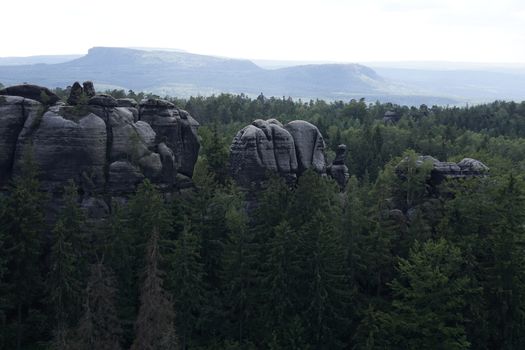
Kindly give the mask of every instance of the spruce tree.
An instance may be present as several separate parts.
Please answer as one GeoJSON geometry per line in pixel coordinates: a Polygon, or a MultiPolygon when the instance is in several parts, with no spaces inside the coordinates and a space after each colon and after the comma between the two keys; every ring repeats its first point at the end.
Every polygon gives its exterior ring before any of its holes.
{"type": "Polygon", "coordinates": [[[247,217],[241,205],[240,199],[231,203],[226,215],[226,223],[229,229],[228,238],[224,247],[223,264],[223,272],[224,302],[227,309],[226,313],[231,326],[227,330],[227,335],[236,340],[242,347],[250,340],[250,317],[253,311],[254,306],[253,302],[254,294],[253,286],[255,275],[255,271],[254,267],[256,255],[256,248],[253,242],[253,237],[248,229],[247,217]]]}
{"type": "Polygon", "coordinates": [[[53,328],[54,338],[53,343],[56,348],[62,348],[66,346],[68,332],[71,326],[77,322],[80,315],[81,306],[80,302],[81,298],[82,282],[86,273],[85,269],[86,259],[86,245],[82,243],[86,241],[84,227],[85,220],[77,202],[77,188],[71,180],[65,188],[64,201],[64,207],[61,212],[53,230],[53,242],[51,248],[49,272],[47,278],[48,300],[53,316],[53,328]]]}
{"type": "Polygon", "coordinates": [[[148,233],[144,257],[141,261],[144,266],[141,270],[139,283],[140,305],[135,323],[135,336],[131,349],[149,350],[158,349],[178,349],[177,336],[175,332],[175,312],[172,298],[167,292],[164,285],[165,274],[162,266],[164,262],[161,251],[162,236],[169,231],[170,216],[161,194],[156,189],[149,181],[145,181],[139,188],[135,196],[130,203],[131,212],[137,210],[137,217],[132,217],[131,221],[135,225],[134,229],[141,229],[148,233]]]}
{"type": "Polygon", "coordinates": [[[174,252],[168,257],[170,271],[168,275],[171,290],[175,299],[175,307],[177,311],[176,319],[177,329],[181,349],[186,349],[195,342],[194,335],[198,330],[199,322],[202,317],[205,296],[204,276],[204,272],[202,260],[200,256],[201,246],[199,237],[195,233],[189,221],[184,226],[183,230],[176,241],[174,252]]]}
{"type": "Polygon", "coordinates": [[[153,227],[146,247],[145,266],[142,275],[142,281],[140,291],[140,306],[135,325],[135,339],[131,347],[132,350],[159,350],[178,349],[177,338],[175,331],[175,312],[173,303],[170,297],[164,288],[164,273],[161,269],[160,237],[158,227],[153,227]]]}
{"type": "Polygon", "coordinates": [[[416,241],[410,252],[408,259],[399,258],[397,269],[398,275],[390,285],[393,293],[392,310],[390,314],[391,332],[390,347],[394,349],[467,349],[471,346],[466,335],[464,314],[467,302],[471,293],[469,278],[462,274],[462,258],[461,251],[444,239],[436,241],[430,240],[422,244],[416,241]]]}
{"type": "Polygon", "coordinates": [[[3,250],[5,255],[7,270],[4,277],[5,288],[0,292],[9,307],[6,311],[6,324],[2,331],[8,347],[18,350],[40,332],[36,326],[26,333],[30,326],[30,318],[38,318],[38,312],[32,308],[42,299],[42,294],[38,292],[43,289],[43,275],[41,262],[43,250],[43,232],[45,225],[43,213],[45,196],[40,190],[37,167],[33,159],[31,148],[23,156],[20,172],[14,179],[10,187],[10,193],[6,200],[6,204],[0,215],[0,225],[4,234],[3,250]]]}

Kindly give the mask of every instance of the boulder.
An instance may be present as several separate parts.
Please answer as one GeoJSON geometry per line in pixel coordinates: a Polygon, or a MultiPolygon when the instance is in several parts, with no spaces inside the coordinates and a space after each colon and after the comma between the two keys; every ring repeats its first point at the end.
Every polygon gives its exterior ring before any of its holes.
{"type": "Polygon", "coordinates": [[[117,100],[111,96],[109,95],[104,94],[100,94],[92,97],[88,99],[88,104],[91,105],[109,108],[116,107],[118,106],[117,100]]]}
{"type": "Polygon", "coordinates": [[[285,125],[284,127],[292,136],[294,140],[296,149],[298,165],[298,176],[311,167],[320,174],[326,173],[325,143],[323,138],[317,127],[310,123],[302,120],[296,120],[285,125]]]}
{"type": "Polygon", "coordinates": [[[461,169],[462,173],[467,174],[483,174],[489,171],[489,169],[486,165],[479,161],[475,159],[469,158],[465,158],[456,164],[461,169]]]}
{"type": "Polygon", "coordinates": [[[230,149],[230,171],[234,179],[243,186],[249,187],[266,179],[269,172],[275,172],[286,178],[288,181],[292,181],[309,167],[323,174],[326,172],[326,167],[324,153],[324,142],[317,128],[311,124],[303,121],[295,121],[284,126],[276,119],[261,120],[257,119],[251,124],[240,130],[233,139],[230,149]]]}
{"type": "Polygon", "coordinates": [[[138,107],[138,103],[133,99],[129,98],[120,98],[116,100],[119,107],[125,107],[136,108],[138,107]]]}
{"type": "Polygon", "coordinates": [[[48,88],[35,85],[27,84],[23,84],[21,85],[11,86],[0,90],[0,95],[4,95],[17,96],[26,98],[34,100],[46,105],[53,105],[60,101],[60,98],[50,90],[48,88]]]}

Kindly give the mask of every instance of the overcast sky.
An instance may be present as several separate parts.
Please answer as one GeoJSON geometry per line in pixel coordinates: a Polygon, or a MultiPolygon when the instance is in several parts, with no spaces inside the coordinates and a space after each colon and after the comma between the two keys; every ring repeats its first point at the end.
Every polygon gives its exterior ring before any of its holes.
{"type": "Polygon", "coordinates": [[[525,0],[262,0],[258,1],[244,0],[145,0],[2,0],[0,4],[0,23],[1,29],[0,56],[22,56],[48,54],[86,53],[93,46],[180,48],[191,52],[240,58],[352,62],[381,61],[432,60],[479,62],[506,62],[525,63],[525,0]]]}

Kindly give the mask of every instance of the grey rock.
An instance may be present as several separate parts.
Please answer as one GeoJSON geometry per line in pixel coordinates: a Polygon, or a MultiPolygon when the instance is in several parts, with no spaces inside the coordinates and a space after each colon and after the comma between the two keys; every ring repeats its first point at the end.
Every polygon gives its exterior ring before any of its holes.
{"type": "Polygon", "coordinates": [[[134,192],[138,184],[139,184],[144,180],[144,176],[138,167],[133,165],[127,161],[117,161],[110,164],[109,169],[109,173],[108,188],[111,193],[126,194],[130,194],[134,192]]]}
{"type": "MultiPolygon", "coordinates": [[[[71,87],[69,96],[66,102],[70,105],[76,105],[82,102],[82,99],[85,98],[84,92],[82,87],[79,82],[75,82],[71,87]]],[[[86,101],[87,103],[87,98],[86,101]]]]}
{"type": "Polygon", "coordinates": [[[337,182],[341,190],[343,192],[349,179],[349,173],[348,168],[345,163],[347,154],[347,149],[346,145],[342,144],[338,146],[335,159],[327,169],[328,174],[337,182]]]}
{"type": "MultiPolygon", "coordinates": [[[[455,179],[486,175],[489,169],[486,165],[479,161],[471,158],[466,158],[458,163],[450,162],[442,162],[435,158],[427,155],[423,156],[419,156],[415,161],[415,167],[421,167],[425,164],[429,164],[430,168],[430,182],[437,185],[446,179],[455,179]]],[[[395,170],[397,175],[401,178],[405,178],[405,175],[408,159],[404,159],[397,165],[395,170]]]]}
{"type": "Polygon", "coordinates": [[[383,122],[386,124],[394,124],[398,122],[400,120],[401,116],[399,115],[394,111],[388,111],[384,113],[383,122]]]}
{"type": "Polygon", "coordinates": [[[83,197],[82,205],[89,217],[96,220],[108,214],[107,201],[117,198],[126,198],[135,191],[137,184],[148,178],[167,194],[186,188],[192,187],[191,178],[200,147],[197,133],[198,123],[188,112],[176,108],[170,102],[158,100],[146,100],[140,108],[144,116],[144,120],[139,120],[139,111],[131,100],[117,100],[107,95],[95,95],[84,105],[85,96],[95,94],[91,83],[85,81],[84,86],[75,83],[70,106],[59,102],[53,105],[44,105],[27,97],[0,95],[0,190],[4,187],[12,177],[20,173],[25,153],[31,152],[39,171],[39,178],[42,190],[52,193],[45,213],[51,224],[61,206],[61,197],[64,185],[71,179],[75,181],[83,197]]]}
{"type": "Polygon", "coordinates": [[[138,121],[134,123],[134,126],[137,132],[141,139],[148,148],[154,147],[156,138],[156,134],[154,130],[152,129],[150,125],[143,121],[138,121]]]}
{"type": "Polygon", "coordinates": [[[292,136],[294,140],[296,149],[298,165],[298,176],[308,169],[312,168],[320,174],[326,174],[325,143],[323,138],[316,126],[308,122],[300,120],[296,120],[285,125],[284,127],[292,136]]]}
{"type": "Polygon", "coordinates": [[[239,131],[233,139],[230,149],[230,169],[233,177],[241,186],[251,187],[265,180],[269,172],[278,173],[289,181],[293,181],[299,175],[307,169],[312,168],[322,174],[326,173],[326,167],[324,153],[324,142],[317,128],[311,124],[303,121],[295,121],[284,126],[276,119],[263,120],[257,119],[251,124],[239,131]]]}
{"type": "Polygon", "coordinates": [[[139,132],[133,120],[133,114],[126,108],[119,107],[110,109],[107,113],[109,118],[109,123],[112,130],[112,143],[110,159],[113,161],[124,159],[134,162],[149,153],[148,144],[151,145],[150,134],[152,131],[150,127],[148,131],[144,124],[139,125],[142,133],[139,132]],[[142,134],[148,136],[147,143],[142,137],[142,134]]]}
{"type": "Polygon", "coordinates": [[[191,178],[193,174],[195,164],[197,160],[200,148],[200,144],[198,132],[199,123],[187,112],[183,110],[178,110],[181,117],[180,122],[181,127],[180,132],[180,136],[177,144],[176,151],[179,152],[180,166],[178,172],[191,178]]]}
{"type": "Polygon", "coordinates": [[[95,96],[96,94],[96,93],[93,82],[89,81],[85,81],[84,83],[83,81],[83,91],[86,96],[90,98],[95,96]]]}
{"type": "Polygon", "coordinates": [[[11,86],[0,90],[0,95],[4,95],[17,96],[26,98],[34,100],[46,105],[53,105],[59,101],[60,101],[60,98],[50,90],[48,88],[35,85],[27,84],[23,84],[21,85],[11,86]]]}
{"type": "Polygon", "coordinates": [[[200,147],[197,131],[199,124],[188,112],[178,109],[169,101],[153,99],[146,99],[141,102],[139,112],[140,120],[149,124],[156,133],[156,143],[163,143],[172,150],[176,160],[176,167],[178,172],[190,177],[192,176],[200,147]]]}
{"type": "Polygon", "coordinates": [[[461,170],[464,173],[482,174],[488,172],[489,168],[484,164],[480,161],[475,159],[469,158],[465,158],[460,161],[457,165],[461,170]]]}
{"type": "Polygon", "coordinates": [[[164,143],[160,143],[157,148],[158,153],[162,164],[162,181],[168,184],[174,184],[177,174],[177,166],[175,156],[172,150],[164,143]]]}
{"type": "Polygon", "coordinates": [[[101,118],[91,113],[74,119],[58,114],[59,110],[55,109],[47,112],[41,117],[37,114],[28,116],[23,129],[19,136],[15,157],[14,174],[19,170],[24,153],[31,149],[36,163],[40,170],[40,178],[44,189],[52,191],[60,190],[69,179],[73,179],[76,183],[81,183],[82,173],[90,179],[95,188],[102,189],[105,181],[104,174],[104,169],[106,161],[106,146],[107,136],[105,123],[101,118]]]}
{"type": "Polygon", "coordinates": [[[15,152],[18,138],[29,115],[35,116],[43,110],[43,106],[35,100],[25,98],[17,96],[0,96],[0,188],[6,185],[10,177],[14,161],[15,152]]]}
{"type": "Polygon", "coordinates": [[[141,168],[144,175],[148,178],[153,180],[157,180],[161,176],[163,167],[159,153],[151,153],[140,158],[138,162],[141,168]]]}
{"type": "Polygon", "coordinates": [[[118,105],[116,99],[109,95],[104,94],[100,94],[92,97],[88,100],[88,104],[91,105],[105,107],[117,107],[118,105]]]}
{"type": "Polygon", "coordinates": [[[116,100],[119,107],[129,107],[136,108],[138,107],[138,103],[133,99],[129,98],[120,98],[116,100]]]}

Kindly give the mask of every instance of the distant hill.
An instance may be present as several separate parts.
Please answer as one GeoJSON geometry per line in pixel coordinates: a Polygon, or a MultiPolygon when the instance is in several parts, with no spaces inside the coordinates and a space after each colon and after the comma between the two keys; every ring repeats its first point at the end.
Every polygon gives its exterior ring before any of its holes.
{"type": "Polygon", "coordinates": [[[73,60],[83,56],[84,55],[42,55],[38,56],[18,57],[0,57],[0,66],[9,65],[21,65],[44,64],[54,64],[61,63],[73,60]]]}
{"type": "Polygon", "coordinates": [[[65,87],[75,81],[92,80],[99,90],[116,88],[120,89],[152,92],[157,94],[185,97],[192,95],[209,95],[223,92],[242,93],[253,96],[262,93],[266,96],[289,97],[308,99],[315,98],[348,100],[352,98],[364,98],[372,102],[377,100],[408,104],[452,104],[461,101],[455,98],[443,97],[438,94],[422,93],[408,84],[397,83],[395,79],[386,78],[370,68],[359,64],[311,64],[273,69],[265,69],[248,60],[225,58],[193,54],[181,51],[166,51],[100,47],[96,47],[89,50],[88,54],[80,57],[71,56],[72,59],[59,62],[65,56],[56,57],[55,62],[49,57],[40,55],[41,63],[37,57],[23,59],[16,65],[3,65],[0,58],[0,82],[5,85],[11,85],[27,82],[43,85],[49,87],[65,87]],[[37,64],[19,64],[24,62],[37,64]]]}

